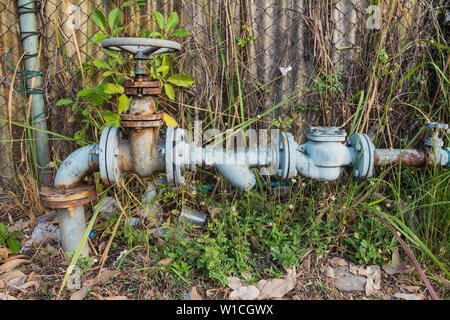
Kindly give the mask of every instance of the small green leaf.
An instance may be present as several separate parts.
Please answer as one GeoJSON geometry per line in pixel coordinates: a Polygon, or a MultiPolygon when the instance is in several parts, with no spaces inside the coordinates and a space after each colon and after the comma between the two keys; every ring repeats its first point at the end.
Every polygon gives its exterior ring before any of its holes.
{"type": "Polygon", "coordinates": [[[104,14],[97,8],[95,8],[92,15],[93,16],[93,20],[96,24],[101,30],[106,31],[106,20],[104,14]]]}
{"type": "Polygon", "coordinates": [[[184,37],[190,35],[190,32],[185,29],[181,28],[175,30],[168,36],[173,37],[184,37]]]}
{"type": "Polygon", "coordinates": [[[11,232],[8,234],[8,237],[12,237],[19,236],[23,233],[22,232],[18,230],[15,230],[11,232]]]}
{"type": "Polygon", "coordinates": [[[0,234],[6,234],[4,235],[8,234],[8,230],[6,226],[7,225],[5,225],[2,223],[0,223],[0,234]]]}
{"type": "Polygon", "coordinates": [[[84,89],[78,92],[76,97],[78,98],[82,98],[83,99],[87,98],[93,94],[94,93],[95,93],[94,89],[92,88],[87,88],[85,89],[84,89]]]}
{"type": "Polygon", "coordinates": [[[124,90],[123,86],[117,84],[109,83],[105,86],[105,87],[103,91],[104,93],[109,94],[113,94],[118,93],[122,94],[124,91],[124,90]]]}
{"type": "Polygon", "coordinates": [[[21,246],[20,241],[14,238],[8,238],[7,241],[8,246],[12,253],[18,253],[20,250],[21,246]]]}
{"type": "Polygon", "coordinates": [[[168,84],[164,84],[164,86],[165,92],[169,99],[174,100],[175,98],[175,92],[174,88],[170,85],[168,84]]]}
{"type": "Polygon", "coordinates": [[[116,35],[124,30],[124,27],[120,27],[115,29],[112,31],[112,36],[116,36],[116,35]]]}
{"type": "Polygon", "coordinates": [[[131,2],[127,1],[123,3],[122,6],[123,7],[127,7],[131,5],[131,2]]]}
{"type": "Polygon", "coordinates": [[[113,74],[115,74],[111,71],[105,71],[102,75],[103,77],[107,77],[113,74]]]}
{"type": "Polygon", "coordinates": [[[118,52],[113,50],[108,50],[107,48],[106,53],[106,54],[110,56],[110,57],[117,58],[118,56],[118,52]]]}
{"type": "Polygon", "coordinates": [[[56,106],[67,105],[72,103],[73,101],[69,99],[60,99],[56,104],[56,106]]]}
{"type": "Polygon", "coordinates": [[[155,32],[148,33],[147,37],[150,38],[162,37],[162,34],[159,32],[153,31],[155,32]]]}
{"type": "Polygon", "coordinates": [[[117,114],[109,110],[101,110],[99,111],[101,115],[105,121],[111,121],[120,120],[120,116],[117,114]]]}
{"type": "Polygon", "coordinates": [[[169,69],[169,66],[167,65],[162,65],[157,68],[157,72],[162,73],[162,74],[164,78],[167,73],[168,73],[169,69]]]}
{"type": "Polygon", "coordinates": [[[73,104],[71,108],[72,111],[75,111],[76,110],[78,106],[78,102],[77,102],[73,104]]]}
{"type": "Polygon", "coordinates": [[[186,75],[182,74],[176,74],[171,76],[166,80],[169,82],[175,85],[183,87],[187,87],[193,84],[194,83],[194,79],[186,75]]]}
{"type": "Polygon", "coordinates": [[[155,18],[159,28],[162,30],[164,28],[165,22],[164,16],[159,12],[154,10],[153,15],[155,18]]]}
{"type": "Polygon", "coordinates": [[[111,67],[106,61],[97,59],[92,62],[97,68],[101,68],[110,69],[111,67]]]}
{"type": "Polygon", "coordinates": [[[130,104],[132,99],[127,97],[125,94],[123,94],[119,97],[118,102],[119,100],[118,109],[118,113],[120,114],[124,112],[128,111],[130,104]]]}
{"type": "Polygon", "coordinates": [[[92,38],[92,42],[95,43],[99,43],[108,38],[108,35],[106,35],[102,33],[99,32],[95,34],[94,35],[92,38]]]}
{"type": "Polygon", "coordinates": [[[169,32],[178,25],[179,21],[179,17],[177,13],[178,12],[173,12],[170,16],[167,21],[166,28],[167,32],[169,32]]]}
{"type": "Polygon", "coordinates": [[[112,30],[116,27],[120,20],[120,16],[121,12],[119,8],[116,8],[111,11],[108,16],[108,23],[111,30],[112,30]]]}

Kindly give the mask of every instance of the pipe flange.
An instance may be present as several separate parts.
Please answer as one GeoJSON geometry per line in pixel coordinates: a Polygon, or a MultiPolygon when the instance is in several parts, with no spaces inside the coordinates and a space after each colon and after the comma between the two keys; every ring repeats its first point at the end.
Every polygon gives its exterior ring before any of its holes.
{"type": "Polygon", "coordinates": [[[143,115],[139,114],[120,114],[121,122],[121,126],[125,128],[149,128],[154,127],[158,128],[163,126],[163,112],[159,111],[150,114],[143,115]]]}
{"type": "Polygon", "coordinates": [[[53,208],[57,209],[66,208],[73,208],[90,202],[96,199],[95,185],[90,185],[82,184],[68,189],[52,187],[42,187],[40,191],[40,199],[43,206],[47,208],[53,208]]]}
{"type": "Polygon", "coordinates": [[[306,131],[306,138],[311,141],[320,142],[341,142],[345,141],[346,133],[341,127],[329,127],[313,126],[309,126],[306,131]]]}
{"type": "Polygon", "coordinates": [[[119,148],[119,144],[120,140],[123,136],[123,130],[119,127],[105,127],[102,132],[100,140],[99,149],[99,164],[102,181],[107,185],[111,185],[121,180],[122,174],[120,168],[120,162],[119,157],[120,153],[119,148]]]}
{"type": "Polygon", "coordinates": [[[279,138],[279,154],[280,152],[279,161],[280,169],[277,175],[284,181],[289,180],[297,175],[296,167],[296,163],[295,152],[297,145],[292,134],[287,132],[281,132],[279,138]]]}
{"type": "Polygon", "coordinates": [[[182,174],[182,162],[179,157],[181,156],[176,153],[182,149],[176,147],[178,143],[184,143],[185,134],[184,130],[173,126],[169,126],[166,131],[165,154],[166,173],[167,177],[168,185],[174,186],[185,185],[185,180],[182,174]]]}
{"type": "Polygon", "coordinates": [[[144,79],[146,80],[137,81],[133,81],[127,80],[124,85],[124,94],[133,96],[141,94],[142,95],[152,95],[156,96],[161,94],[162,90],[161,83],[159,80],[154,80],[144,79]]]}
{"type": "Polygon", "coordinates": [[[373,171],[374,161],[375,148],[369,136],[365,134],[360,134],[356,133],[349,137],[347,144],[348,146],[353,148],[354,152],[354,168],[353,175],[356,180],[363,180],[368,178],[372,176],[373,171]]]}

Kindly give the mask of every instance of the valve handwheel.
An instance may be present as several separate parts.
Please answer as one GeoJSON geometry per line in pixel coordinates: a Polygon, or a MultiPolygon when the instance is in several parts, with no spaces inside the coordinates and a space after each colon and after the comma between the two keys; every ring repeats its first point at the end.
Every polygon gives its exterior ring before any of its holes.
{"type": "Polygon", "coordinates": [[[173,52],[181,50],[181,46],[178,42],[167,40],[158,39],[150,38],[139,38],[128,37],[124,38],[110,38],[102,41],[101,44],[103,48],[118,51],[125,51],[133,54],[133,58],[139,60],[148,60],[153,55],[173,52]]]}

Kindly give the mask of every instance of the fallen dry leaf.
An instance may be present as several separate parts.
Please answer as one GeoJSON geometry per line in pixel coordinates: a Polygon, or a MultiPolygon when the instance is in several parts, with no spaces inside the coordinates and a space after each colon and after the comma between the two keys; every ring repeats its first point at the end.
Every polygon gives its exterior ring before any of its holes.
{"type": "Polygon", "coordinates": [[[256,286],[252,285],[248,286],[242,286],[234,290],[230,293],[230,299],[233,300],[254,300],[259,297],[260,291],[256,286]]]}
{"type": "Polygon", "coordinates": [[[228,287],[234,290],[238,288],[243,286],[240,279],[236,277],[230,277],[232,276],[226,278],[229,280],[228,287]]]}
{"type": "Polygon", "coordinates": [[[104,271],[103,269],[99,275],[96,280],[96,284],[103,284],[107,282],[109,280],[116,275],[117,272],[113,270],[109,270],[105,269],[104,271]]]}
{"type": "Polygon", "coordinates": [[[214,219],[216,215],[222,211],[223,209],[224,208],[211,207],[207,209],[209,210],[208,211],[211,217],[211,219],[214,219]]]}
{"type": "Polygon", "coordinates": [[[388,274],[390,275],[399,274],[403,274],[407,272],[410,267],[409,267],[404,263],[401,260],[398,247],[396,248],[392,255],[392,260],[393,264],[389,264],[389,263],[382,266],[383,270],[388,274]]]}
{"type": "Polygon", "coordinates": [[[18,266],[22,265],[23,264],[30,263],[30,260],[22,259],[13,259],[15,260],[11,260],[4,263],[0,266],[0,273],[6,272],[12,270],[18,266]]]}
{"type": "Polygon", "coordinates": [[[409,292],[414,293],[420,290],[420,287],[418,286],[413,286],[399,285],[399,287],[404,289],[408,291],[409,292]]]}
{"type": "Polygon", "coordinates": [[[26,255],[15,255],[17,256],[12,256],[3,261],[3,263],[5,263],[13,260],[18,259],[26,258],[26,255]]]}
{"type": "Polygon", "coordinates": [[[18,300],[15,297],[2,293],[0,293],[0,300],[18,300]]]}
{"type": "Polygon", "coordinates": [[[83,300],[87,295],[90,289],[93,287],[94,283],[90,281],[91,282],[88,282],[84,283],[81,289],[73,293],[69,299],[70,300],[83,300]]]}
{"type": "Polygon", "coordinates": [[[126,296],[111,296],[109,297],[104,297],[101,299],[106,300],[128,300],[128,297],[126,296]]]}
{"type": "Polygon", "coordinates": [[[419,294],[411,294],[401,293],[397,293],[393,295],[393,297],[405,300],[422,300],[424,299],[423,295],[419,294]]]}
{"type": "Polygon", "coordinates": [[[173,258],[166,258],[161,260],[156,264],[166,267],[171,263],[172,259],[173,258]]]}
{"type": "Polygon", "coordinates": [[[20,290],[20,287],[24,284],[26,280],[26,276],[22,276],[24,277],[18,277],[10,280],[6,282],[8,289],[15,291],[18,290],[20,290]]]}
{"type": "Polygon", "coordinates": [[[325,268],[324,272],[326,276],[331,278],[335,278],[335,273],[333,268],[329,265],[325,268]]]}
{"type": "Polygon", "coordinates": [[[203,300],[202,297],[197,291],[196,287],[195,286],[191,288],[189,292],[189,296],[191,300],[203,300]]]}
{"type": "Polygon", "coordinates": [[[281,298],[295,287],[295,277],[289,276],[291,277],[286,277],[278,279],[264,280],[260,280],[257,284],[257,288],[259,288],[261,292],[257,299],[280,298],[281,298]]]}
{"type": "Polygon", "coordinates": [[[81,287],[81,269],[79,266],[75,265],[71,274],[68,278],[66,283],[66,287],[70,290],[79,290],[81,287]]]}
{"type": "Polygon", "coordinates": [[[344,292],[364,291],[365,290],[366,278],[362,276],[354,275],[347,273],[346,275],[339,277],[333,281],[334,286],[340,290],[344,292]]]}
{"type": "Polygon", "coordinates": [[[330,262],[333,267],[342,267],[347,266],[347,262],[344,259],[336,257],[332,259],[331,260],[330,262]]]}
{"type": "Polygon", "coordinates": [[[12,279],[21,277],[25,277],[26,275],[22,272],[18,270],[13,270],[8,272],[7,272],[1,275],[0,276],[0,280],[2,280],[6,282],[12,279]]]}
{"type": "Polygon", "coordinates": [[[5,260],[7,259],[9,254],[9,250],[6,248],[0,248],[0,261],[5,260]]]}
{"type": "Polygon", "coordinates": [[[25,283],[18,288],[22,290],[23,290],[28,288],[32,286],[35,286],[33,287],[38,288],[39,286],[37,281],[29,281],[25,283]]]}
{"type": "Polygon", "coordinates": [[[380,267],[375,265],[372,265],[367,268],[365,272],[367,277],[367,279],[365,287],[365,292],[367,296],[370,296],[378,292],[381,288],[381,271],[380,267]]]}

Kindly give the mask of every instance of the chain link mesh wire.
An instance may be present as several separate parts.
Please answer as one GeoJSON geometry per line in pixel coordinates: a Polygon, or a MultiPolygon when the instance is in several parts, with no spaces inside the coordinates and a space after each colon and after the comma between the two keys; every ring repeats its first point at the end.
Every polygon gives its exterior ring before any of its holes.
{"type": "MultiPolygon", "coordinates": [[[[194,109],[194,116],[199,118],[199,112],[206,110],[206,117],[212,115],[214,124],[220,126],[225,125],[217,115],[240,117],[239,108],[244,107],[245,118],[249,119],[280,104],[269,116],[275,118],[297,114],[295,123],[300,128],[308,124],[341,125],[354,113],[355,107],[345,103],[358,91],[364,88],[368,67],[361,62],[370,57],[377,48],[371,45],[380,32],[380,28],[371,28],[368,24],[373,17],[367,12],[369,0],[318,1],[272,0],[245,1],[241,0],[159,0],[147,1],[144,6],[123,8],[121,18],[129,36],[139,36],[136,30],[155,30],[156,25],[151,13],[157,9],[167,18],[174,10],[180,15],[180,25],[192,34],[182,39],[183,51],[177,55],[177,70],[190,75],[196,80],[194,86],[178,94],[176,104],[161,98],[162,104],[172,107],[168,111],[178,116],[194,109]],[[324,86],[335,86],[332,80],[343,84],[336,92],[331,87],[321,93],[324,86]],[[326,101],[333,101],[335,105],[329,106],[326,101]],[[239,102],[239,91],[243,99],[239,102]]],[[[100,31],[91,18],[95,7],[106,13],[125,1],[73,0],[35,0],[38,6],[42,47],[41,58],[45,81],[44,88],[49,130],[72,137],[80,127],[79,117],[66,107],[55,107],[56,102],[62,98],[74,98],[78,90],[102,80],[101,74],[83,82],[79,64],[106,57],[100,45],[92,42],[93,35],[100,31]]],[[[21,66],[18,61],[22,51],[16,1],[1,1],[0,6],[0,91],[1,119],[8,119],[8,98],[12,75],[9,62],[21,66]]],[[[427,17],[428,1],[418,0],[400,0],[393,12],[385,1],[381,1],[380,16],[385,28],[387,21],[396,27],[390,30],[391,39],[401,39],[403,44],[409,39],[424,38],[429,30],[422,26],[427,17]]],[[[14,178],[14,164],[23,160],[23,155],[12,152],[8,122],[0,122],[0,161],[3,180],[14,178]]],[[[19,122],[23,120],[27,95],[13,90],[11,118],[19,122]]],[[[53,153],[63,158],[75,148],[74,144],[56,140],[51,143],[53,153]]],[[[404,70],[409,71],[416,64],[418,48],[413,46],[404,52],[404,70]]],[[[24,136],[22,130],[16,128],[12,138],[19,139],[24,136]]],[[[399,45],[393,42],[387,44],[395,54],[399,45]]],[[[187,125],[185,117],[181,117],[181,126],[187,125]]]]}

